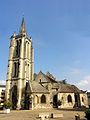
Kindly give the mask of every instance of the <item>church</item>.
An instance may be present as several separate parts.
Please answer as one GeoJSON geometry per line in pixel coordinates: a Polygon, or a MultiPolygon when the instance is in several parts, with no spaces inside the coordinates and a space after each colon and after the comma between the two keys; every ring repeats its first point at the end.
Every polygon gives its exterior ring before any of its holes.
{"type": "Polygon", "coordinates": [[[14,33],[11,37],[9,50],[8,67],[7,72],[6,87],[5,94],[5,98],[8,102],[9,99],[12,103],[12,109],[29,109],[34,110],[32,109],[49,108],[59,108],[57,107],[64,108],[69,108],[85,106],[86,107],[88,106],[87,97],[87,96],[86,92],[81,90],[74,85],[72,85],[68,84],[65,80],[60,80],[62,81],[57,80],[51,73],[47,72],[46,74],[41,71],[38,74],[34,73],[34,51],[32,43],[32,37],[28,37],[26,30],[24,19],[23,17],[19,32],[18,34],[14,33]]]}

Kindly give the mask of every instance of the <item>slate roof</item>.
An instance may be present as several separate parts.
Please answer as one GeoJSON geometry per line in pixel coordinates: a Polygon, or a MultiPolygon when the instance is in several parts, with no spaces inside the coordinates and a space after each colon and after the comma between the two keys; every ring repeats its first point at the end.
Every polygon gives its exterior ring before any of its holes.
{"type": "Polygon", "coordinates": [[[83,91],[78,88],[74,85],[66,84],[68,83],[62,82],[65,80],[61,81],[57,81],[59,80],[55,81],[57,80],[52,76],[53,75],[49,73],[45,75],[41,70],[38,75],[37,75],[35,80],[37,80],[32,83],[35,83],[31,86],[33,86],[33,91],[36,92],[48,92],[48,90],[44,87],[44,83],[45,85],[47,82],[47,86],[49,82],[50,83],[52,84],[52,89],[58,89],[58,92],[63,93],[85,93],[85,91],[83,91]],[[40,78],[41,80],[41,85],[40,82],[40,78]]]}
{"type": "Polygon", "coordinates": [[[52,82],[50,83],[56,82],[56,80],[49,76],[44,74],[41,70],[38,74],[37,76],[36,74],[35,81],[40,82],[38,78],[38,76],[41,77],[41,83],[48,83],[52,82]]]}
{"type": "Polygon", "coordinates": [[[46,75],[47,76],[52,79],[55,80],[56,78],[49,72],[47,72],[46,75]]]}
{"type": "Polygon", "coordinates": [[[65,84],[61,83],[61,85],[59,82],[59,92],[62,93],[72,93],[73,92],[72,89],[71,89],[65,84]]]}
{"type": "MultiPolygon", "coordinates": [[[[48,74],[44,75],[46,74],[42,73],[42,70],[41,72],[44,76],[45,77],[47,82],[56,83],[57,83],[57,82],[53,76],[49,76],[48,74]]],[[[50,74],[49,71],[48,73],[50,74]]]]}
{"type": "Polygon", "coordinates": [[[49,77],[50,76],[45,75],[48,82],[54,83],[58,83],[57,82],[56,80],[49,77]]]}
{"type": "Polygon", "coordinates": [[[52,89],[59,89],[60,85],[57,83],[53,83],[52,85],[52,89]]]}
{"type": "Polygon", "coordinates": [[[76,93],[80,93],[85,91],[82,91],[74,85],[69,85],[75,94],[76,93]]]}
{"type": "Polygon", "coordinates": [[[32,92],[43,93],[49,93],[49,91],[47,89],[37,82],[36,81],[32,81],[31,86],[32,88],[32,92]]]}
{"type": "Polygon", "coordinates": [[[72,85],[65,83],[67,84],[59,83],[59,92],[62,93],[83,93],[83,91],[82,91],[74,85],[72,85]]]}

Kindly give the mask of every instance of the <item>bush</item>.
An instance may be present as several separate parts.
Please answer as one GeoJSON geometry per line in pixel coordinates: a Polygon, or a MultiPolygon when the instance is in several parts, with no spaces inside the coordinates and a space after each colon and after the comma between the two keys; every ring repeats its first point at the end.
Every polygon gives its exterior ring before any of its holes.
{"type": "Polygon", "coordinates": [[[57,102],[58,107],[59,106],[63,105],[62,104],[62,103],[59,99],[57,102]]]}
{"type": "Polygon", "coordinates": [[[10,101],[5,101],[4,104],[4,108],[8,109],[11,108],[12,105],[10,101]]]}
{"type": "Polygon", "coordinates": [[[90,120],[90,109],[87,109],[85,112],[85,117],[89,120],[90,120]]]}
{"type": "Polygon", "coordinates": [[[0,110],[3,110],[3,105],[0,105],[0,110]]]}

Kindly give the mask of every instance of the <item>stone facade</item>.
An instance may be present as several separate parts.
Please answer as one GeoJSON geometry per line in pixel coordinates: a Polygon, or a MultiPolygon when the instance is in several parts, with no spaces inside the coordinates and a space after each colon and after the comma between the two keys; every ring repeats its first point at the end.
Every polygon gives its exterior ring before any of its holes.
{"type": "Polygon", "coordinates": [[[58,107],[60,104],[61,101],[61,108],[73,108],[74,106],[78,107],[83,106],[81,105],[87,106],[87,98],[86,93],[78,89],[76,86],[65,83],[65,81],[59,81],[57,80],[48,72],[46,75],[40,71],[38,74],[34,74],[34,61],[32,41],[32,38],[27,36],[24,20],[24,18],[23,17],[19,33],[17,36],[15,32],[13,35],[14,36],[11,36],[10,48],[9,52],[8,67],[6,85],[6,90],[5,94],[6,100],[10,100],[12,103],[12,108],[15,109],[30,109],[49,108],[58,107]]]}
{"type": "Polygon", "coordinates": [[[17,36],[15,32],[13,35],[12,37],[11,35],[10,49],[9,47],[10,51],[9,53],[8,68],[6,84],[6,100],[10,99],[13,103],[17,104],[18,105],[13,105],[13,107],[17,106],[19,109],[21,106],[21,101],[22,97],[26,96],[24,95],[25,91],[26,83],[28,83],[32,81],[33,79],[33,53],[32,38],[27,37],[27,35],[25,27],[24,18],[23,18],[19,33],[18,34],[17,36]]]}
{"type": "Polygon", "coordinates": [[[61,103],[60,108],[67,108],[82,107],[88,107],[88,101],[86,92],[78,89],[76,86],[68,84],[69,83],[66,83],[63,81],[56,80],[55,78],[47,74],[46,75],[40,71],[36,78],[35,77],[35,81],[36,81],[49,91],[48,99],[49,97],[50,101],[49,100],[50,107],[58,107],[58,101],[62,102],[61,103]],[[52,102],[52,106],[51,104],[52,102]]]}
{"type": "Polygon", "coordinates": [[[87,92],[88,100],[88,105],[90,109],[90,92],[87,92]]]}

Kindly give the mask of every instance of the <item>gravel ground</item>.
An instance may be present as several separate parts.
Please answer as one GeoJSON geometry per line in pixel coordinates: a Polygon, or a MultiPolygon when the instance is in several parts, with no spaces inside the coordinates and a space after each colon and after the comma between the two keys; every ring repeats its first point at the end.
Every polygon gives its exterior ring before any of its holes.
{"type": "Polygon", "coordinates": [[[53,118],[45,119],[46,120],[75,120],[75,115],[78,113],[80,116],[80,120],[85,120],[85,116],[84,118],[85,115],[83,111],[72,111],[68,110],[70,111],[65,110],[61,110],[49,109],[47,110],[43,109],[45,110],[42,109],[40,110],[14,110],[16,111],[12,110],[11,109],[11,113],[7,114],[4,114],[3,111],[0,111],[0,120],[40,120],[38,117],[39,113],[44,113],[42,112],[46,113],[45,112],[52,114],[50,113],[57,114],[63,114],[63,117],[59,118],[55,118],[51,119],[53,118]]]}

